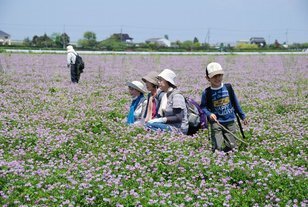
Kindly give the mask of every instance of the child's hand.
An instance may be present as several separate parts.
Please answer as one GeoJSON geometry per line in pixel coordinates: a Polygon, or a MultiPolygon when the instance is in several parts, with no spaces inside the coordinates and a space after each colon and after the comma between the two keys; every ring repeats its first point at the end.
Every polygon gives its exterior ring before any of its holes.
{"type": "Polygon", "coordinates": [[[215,114],[212,113],[210,116],[210,119],[217,122],[217,118],[215,114]]]}

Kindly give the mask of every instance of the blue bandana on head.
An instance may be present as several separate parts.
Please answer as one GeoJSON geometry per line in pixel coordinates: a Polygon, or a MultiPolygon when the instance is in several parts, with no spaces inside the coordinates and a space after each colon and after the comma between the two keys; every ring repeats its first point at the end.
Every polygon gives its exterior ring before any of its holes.
{"type": "Polygon", "coordinates": [[[140,101],[144,96],[142,93],[141,95],[139,95],[136,99],[132,101],[130,108],[130,110],[127,117],[127,123],[129,124],[133,124],[135,120],[134,116],[134,112],[136,109],[140,101]]]}

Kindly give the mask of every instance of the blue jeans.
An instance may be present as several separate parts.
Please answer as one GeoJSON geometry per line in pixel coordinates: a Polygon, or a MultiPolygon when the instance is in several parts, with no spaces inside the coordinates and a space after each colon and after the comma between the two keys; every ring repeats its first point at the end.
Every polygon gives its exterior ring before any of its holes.
{"type": "Polygon", "coordinates": [[[167,124],[154,122],[155,123],[146,123],[146,127],[148,127],[150,129],[157,131],[159,130],[164,131],[172,131],[171,127],[167,124]]]}

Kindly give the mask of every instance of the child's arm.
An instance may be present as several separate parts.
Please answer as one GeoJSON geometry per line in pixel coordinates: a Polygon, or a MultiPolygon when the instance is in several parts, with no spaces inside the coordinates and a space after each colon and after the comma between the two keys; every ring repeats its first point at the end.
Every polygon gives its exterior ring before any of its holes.
{"type": "Polygon", "coordinates": [[[234,92],[234,100],[235,104],[234,108],[236,113],[239,114],[240,117],[243,122],[244,125],[248,125],[248,121],[245,114],[242,109],[236,96],[234,92]]]}
{"type": "Polygon", "coordinates": [[[202,92],[201,102],[200,106],[203,111],[204,111],[206,115],[210,120],[214,120],[216,119],[216,115],[214,114],[210,111],[209,110],[207,107],[206,100],[206,90],[202,92]]]}
{"type": "Polygon", "coordinates": [[[235,106],[233,106],[236,113],[240,116],[241,120],[242,120],[244,121],[246,117],[246,116],[241,107],[237,98],[236,94],[234,92],[234,98],[235,106]]]}

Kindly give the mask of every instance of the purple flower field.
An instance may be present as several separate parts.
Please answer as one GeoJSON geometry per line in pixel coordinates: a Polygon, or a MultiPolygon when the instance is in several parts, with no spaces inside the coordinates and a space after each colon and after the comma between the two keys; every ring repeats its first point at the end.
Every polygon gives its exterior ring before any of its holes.
{"type": "Polygon", "coordinates": [[[308,94],[308,55],[181,55],[83,55],[86,67],[78,85],[70,83],[69,70],[66,66],[66,54],[12,54],[0,53],[0,63],[4,69],[0,74],[0,206],[164,206],[307,206],[308,202],[307,160],[308,94]],[[231,82],[250,123],[244,128],[249,146],[241,145],[238,151],[228,154],[221,152],[212,153],[208,130],[200,131],[194,137],[190,136],[148,131],[141,127],[133,127],[125,125],[125,119],[130,103],[130,98],[125,82],[139,79],[153,69],[158,72],[168,67],[176,72],[179,89],[186,95],[200,101],[202,91],[208,86],[205,76],[205,66],[212,61],[220,62],[225,70],[224,82],[231,82]]]}

